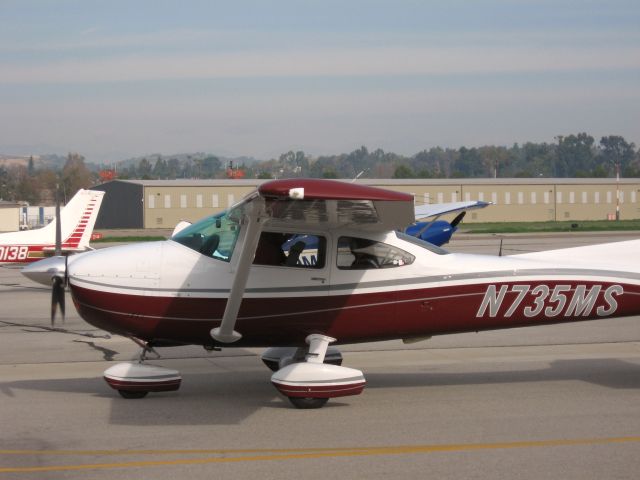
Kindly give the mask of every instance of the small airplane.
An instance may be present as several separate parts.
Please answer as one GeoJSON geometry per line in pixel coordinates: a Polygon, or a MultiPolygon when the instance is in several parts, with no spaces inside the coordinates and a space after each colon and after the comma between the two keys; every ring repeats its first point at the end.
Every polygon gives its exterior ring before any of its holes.
{"type": "Polygon", "coordinates": [[[455,202],[436,204],[427,204],[415,206],[414,210],[416,220],[434,217],[433,219],[427,222],[417,222],[407,227],[405,231],[408,234],[422,239],[437,246],[441,246],[449,242],[452,236],[457,230],[459,224],[465,216],[467,211],[475,209],[484,208],[492,204],[490,202],[478,201],[466,201],[462,202],[455,202]],[[443,215],[453,213],[460,212],[450,223],[445,220],[438,219],[443,215]]]}
{"type": "Polygon", "coordinates": [[[0,264],[22,264],[34,262],[55,254],[56,236],[58,230],[61,236],[60,246],[61,252],[57,255],[81,252],[89,250],[89,243],[101,204],[105,192],[80,189],[62,210],[60,214],[59,206],[56,207],[56,219],[44,227],[38,229],[0,234],[0,264]],[[55,224],[60,220],[61,228],[57,229],[55,224]]]}
{"type": "Polygon", "coordinates": [[[149,392],[177,390],[182,380],[179,371],[145,363],[146,356],[154,347],[194,344],[209,350],[225,347],[268,347],[261,358],[272,371],[271,383],[298,408],[320,408],[330,398],[361,394],[367,382],[362,371],[343,366],[340,351],[328,345],[400,339],[410,343],[436,335],[578,321],[640,314],[640,240],[510,256],[451,253],[402,231],[415,219],[412,195],[337,181],[308,178],[268,181],[228,210],[188,226],[166,241],[113,247],[72,256],[46,259],[25,268],[23,274],[40,283],[68,285],[75,305],[82,319],[99,328],[131,338],[142,347],[140,361],[119,363],[104,371],[105,381],[125,398],[141,398],[149,392]],[[312,242],[316,263],[297,261],[312,242]],[[292,236],[298,239],[285,252],[282,248],[292,236]]]}

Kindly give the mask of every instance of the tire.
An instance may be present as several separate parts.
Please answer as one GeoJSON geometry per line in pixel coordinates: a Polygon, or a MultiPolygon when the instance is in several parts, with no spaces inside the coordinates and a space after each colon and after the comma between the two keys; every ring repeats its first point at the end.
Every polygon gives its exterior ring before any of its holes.
{"type": "Polygon", "coordinates": [[[148,393],[148,391],[142,391],[122,390],[118,390],[118,392],[123,398],[128,399],[137,399],[144,398],[148,393]]]}
{"type": "Polygon", "coordinates": [[[328,402],[328,398],[302,397],[288,397],[290,401],[296,408],[301,409],[317,409],[322,407],[328,402]]]}

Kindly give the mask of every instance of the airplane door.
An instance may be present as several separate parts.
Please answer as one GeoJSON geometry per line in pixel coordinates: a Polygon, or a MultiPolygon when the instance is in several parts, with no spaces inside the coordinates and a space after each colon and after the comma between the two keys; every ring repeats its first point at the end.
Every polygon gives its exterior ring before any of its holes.
{"type": "Polygon", "coordinates": [[[381,335],[393,325],[396,309],[396,298],[394,276],[396,270],[393,263],[388,263],[390,246],[380,242],[349,236],[339,236],[334,243],[330,287],[329,293],[330,303],[338,308],[331,335],[343,341],[348,341],[351,336],[361,338],[366,331],[372,340],[381,335]]]}
{"type": "Polygon", "coordinates": [[[260,238],[245,293],[241,316],[261,319],[258,328],[263,325],[278,326],[283,328],[272,328],[272,332],[300,330],[305,337],[309,331],[325,330],[327,317],[322,312],[327,310],[327,299],[329,292],[330,269],[327,254],[327,239],[325,235],[300,232],[269,232],[263,231],[260,238]]]}

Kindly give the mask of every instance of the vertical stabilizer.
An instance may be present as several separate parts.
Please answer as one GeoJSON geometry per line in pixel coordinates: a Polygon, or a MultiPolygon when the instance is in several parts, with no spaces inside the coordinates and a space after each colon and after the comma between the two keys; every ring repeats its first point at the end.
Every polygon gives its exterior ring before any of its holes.
{"type": "Polygon", "coordinates": [[[101,191],[87,190],[80,189],[76,194],[64,208],[61,213],[62,250],[84,250],[88,248],[91,236],[105,192],[101,191]]]}

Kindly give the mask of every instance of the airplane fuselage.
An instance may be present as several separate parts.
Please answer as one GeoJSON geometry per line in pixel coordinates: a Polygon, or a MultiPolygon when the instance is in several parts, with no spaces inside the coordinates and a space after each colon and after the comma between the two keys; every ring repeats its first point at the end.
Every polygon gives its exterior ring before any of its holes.
{"type": "MultiPolygon", "coordinates": [[[[302,345],[309,334],[320,333],[337,338],[339,343],[416,338],[440,334],[576,321],[637,314],[640,310],[640,271],[634,272],[587,268],[508,257],[487,257],[464,254],[450,254],[394,232],[366,236],[359,232],[345,230],[334,232],[316,232],[323,237],[323,261],[320,267],[253,264],[236,325],[243,338],[233,346],[281,346],[302,345]],[[372,268],[347,268],[341,239],[357,237],[387,245],[407,254],[402,259],[372,268]]],[[[233,281],[234,265],[202,254],[182,244],[170,241],[115,247],[72,257],[69,266],[69,282],[73,300],[81,316],[90,323],[102,329],[160,344],[189,344],[214,345],[210,330],[219,326],[233,281]]]]}

